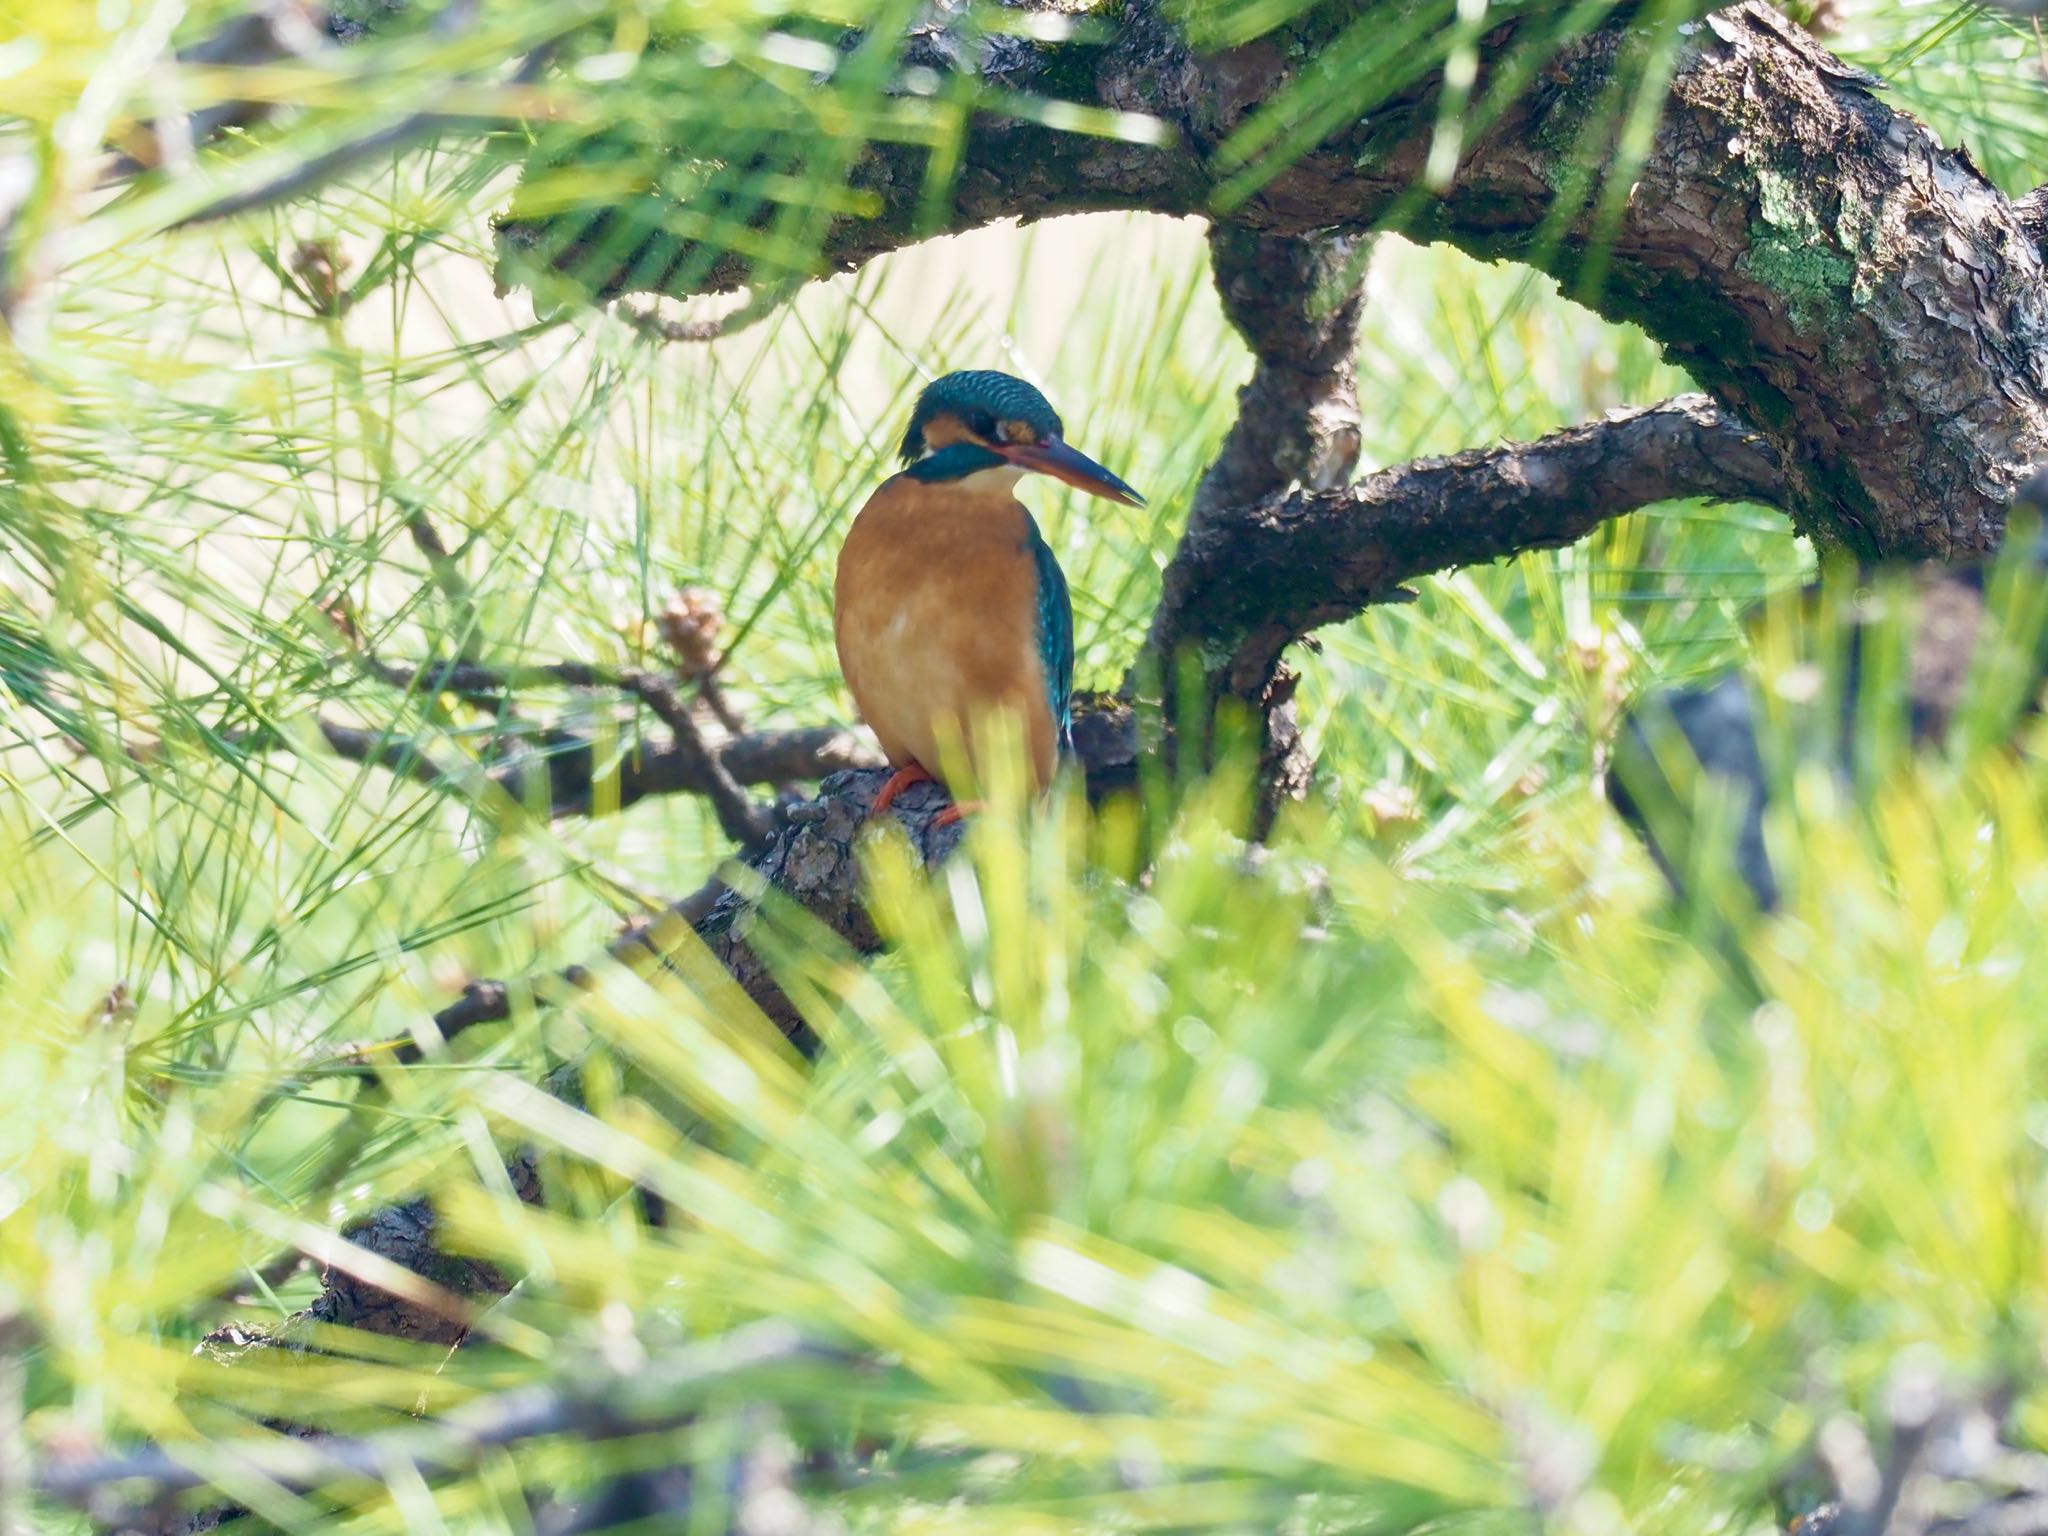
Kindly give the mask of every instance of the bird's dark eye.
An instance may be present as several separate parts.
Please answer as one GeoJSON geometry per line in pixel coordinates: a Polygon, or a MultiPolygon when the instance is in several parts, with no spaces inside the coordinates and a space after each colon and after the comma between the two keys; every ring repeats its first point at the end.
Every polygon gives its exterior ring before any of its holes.
{"type": "Polygon", "coordinates": [[[975,435],[985,440],[994,440],[997,436],[997,425],[992,415],[986,411],[974,411],[967,416],[966,423],[970,431],[975,435]]]}

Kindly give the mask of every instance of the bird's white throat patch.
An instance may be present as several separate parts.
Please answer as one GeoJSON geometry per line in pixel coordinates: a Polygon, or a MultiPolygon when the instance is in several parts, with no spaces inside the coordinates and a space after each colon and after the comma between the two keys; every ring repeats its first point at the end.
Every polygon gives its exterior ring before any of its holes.
{"type": "Polygon", "coordinates": [[[970,495],[1008,494],[1020,479],[1030,472],[1021,466],[1006,464],[971,473],[952,483],[970,495]]]}

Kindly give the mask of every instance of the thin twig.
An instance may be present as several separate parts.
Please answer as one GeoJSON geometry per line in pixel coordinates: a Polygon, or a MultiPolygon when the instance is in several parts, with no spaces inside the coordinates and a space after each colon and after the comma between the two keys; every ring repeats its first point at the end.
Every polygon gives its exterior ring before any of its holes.
{"type": "Polygon", "coordinates": [[[719,340],[742,331],[780,308],[796,290],[790,285],[771,288],[750,289],[744,302],[718,315],[678,320],[660,315],[650,306],[639,306],[622,299],[612,302],[612,313],[631,328],[651,340],[668,343],[700,344],[719,340]]]}
{"type": "MultiPolygon", "coordinates": [[[[348,726],[321,716],[317,723],[324,739],[336,755],[349,760],[373,764],[420,783],[431,785],[443,782],[447,776],[425,753],[420,743],[408,738],[396,737],[387,732],[348,726]]],[[[263,743],[254,735],[239,738],[236,744],[248,747],[263,743]]]]}
{"type": "Polygon", "coordinates": [[[500,667],[464,660],[430,661],[416,664],[387,662],[364,655],[360,664],[372,675],[396,689],[429,693],[453,693],[468,699],[487,700],[522,687],[549,686],[592,689],[624,687],[625,672],[584,663],[551,663],[500,667]]]}
{"type": "MultiPolygon", "coordinates": [[[[305,5],[296,0],[276,0],[231,20],[177,55],[177,64],[222,68],[256,68],[290,57],[307,57],[319,51],[327,39],[305,5]]],[[[102,174],[102,185],[145,171],[163,169],[174,160],[162,147],[174,139],[184,157],[196,146],[211,141],[227,129],[265,116],[274,108],[245,100],[227,100],[203,107],[178,120],[143,123],[126,150],[111,157],[102,174]],[[153,157],[144,155],[144,142],[153,142],[158,148],[153,157]]]]}
{"type": "Polygon", "coordinates": [[[427,560],[432,579],[456,613],[455,631],[462,636],[465,648],[475,645],[480,638],[474,592],[462,570],[458,557],[453,555],[424,507],[416,504],[406,508],[406,525],[414,545],[427,560]]]}
{"type": "MultiPolygon", "coordinates": [[[[522,1001],[541,1007],[589,990],[598,979],[591,966],[573,964],[553,973],[512,983],[487,978],[471,980],[456,999],[431,1016],[426,1048],[417,1035],[353,1046],[304,1070],[278,1090],[278,1094],[297,1093],[317,1078],[375,1071],[382,1067],[415,1065],[473,1027],[508,1020],[522,1001]]],[[[721,875],[715,875],[696,890],[662,908],[657,915],[629,922],[605,948],[605,958],[627,965],[646,965],[651,957],[657,969],[666,964],[678,924],[693,929],[703,922],[729,887],[721,875]]]]}
{"type": "Polygon", "coordinates": [[[671,680],[649,673],[631,673],[621,680],[624,687],[647,704],[671,731],[675,748],[687,766],[702,782],[702,793],[709,799],[725,834],[750,852],[761,847],[773,829],[774,821],[768,810],[749,797],[718,756],[706,746],[685,702],[671,680]]]}
{"type": "Polygon", "coordinates": [[[697,687],[697,697],[731,736],[744,733],[744,721],[725,695],[718,673],[726,658],[717,641],[726,621],[717,597],[703,588],[679,588],[654,618],[655,627],[674,655],[678,677],[697,687]]]}
{"type": "MultiPolygon", "coordinates": [[[[533,739],[537,750],[506,762],[487,759],[477,766],[485,777],[515,803],[542,805],[552,819],[622,811],[645,799],[680,794],[709,794],[711,787],[701,768],[708,754],[735,784],[780,786],[817,781],[840,771],[881,766],[882,756],[867,736],[843,726],[753,732],[702,746],[701,752],[666,741],[626,741],[607,751],[606,744],[585,735],[550,728],[533,739]]],[[[423,741],[382,730],[350,725],[322,716],[315,722],[327,746],[342,760],[367,764],[426,785],[463,784],[465,775],[432,760],[423,741]]],[[[248,752],[289,745],[286,737],[274,731],[222,732],[222,739],[248,752]]]]}
{"type": "Polygon", "coordinates": [[[712,715],[729,734],[739,736],[744,730],[744,721],[727,697],[716,674],[708,672],[697,681],[698,694],[712,715]]]}

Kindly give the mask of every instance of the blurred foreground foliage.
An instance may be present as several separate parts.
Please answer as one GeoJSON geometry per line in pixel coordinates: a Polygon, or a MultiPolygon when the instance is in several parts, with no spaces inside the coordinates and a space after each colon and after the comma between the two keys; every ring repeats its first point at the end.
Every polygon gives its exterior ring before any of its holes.
{"type": "MultiPolygon", "coordinates": [[[[145,1433],[183,1445],[219,1487],[286,1528],[522,1530],[521,1486],[568,1493],[637,1465],[716,1469],[772,1432],[800,1445],[803,1495],[860,1530],[1396,1529],[1541,1518],[1571,1530],[1757,1528],[1813,1490],[1812,1439],[1838,1413],[1881,1411],[1901,1364],[1937,1360],[1948,1387],[2009,1404],[2008,1434],[2033,1444],[2043,1408],[2043,1064],[2032,1007],[2048,983],[2048,839],[2039,756],[1905,757],[1862,804],[1824,766],[1800,773],[1769,827],[1788,897],[1730,953],[1691,942],[1648,909],[1589,892],[1579,857],[1601,835],[1591,803],[1529,816],[1513,902],[1406,879],[1322,811],[1302,811],[1268,859],[1247,866],[1229,784],[1190,785],[1150,878],[1128,883],[1138,833],[1129,811],[984,820],[964,855],[928,881],[882,840],[872,862],[889,957],[863,964],[784,912],[771,947],[826,1051],[810,1070],[745,1006],[680,982],[615,977],[584,1007],[585,1102],[571,1108],[509,1071],[401,1074],[405,1183],[431,1187],[461,1246],[525,1277],[456,1353],[296,1327],[314,1353],[193,1354],[194,1334],[235,1309],[216,1301],[298,1228],[283,1149],[252,1136],[260,1077],[150,1089],[127,1070],[144,1042],[118,1000],[85,1014],[62,1001],[75,963],[64,906],[9,913],[9,993],[32,1028],[10,1031],[3,1274],[27,1357],[30,1442],[145,1433]],[[519,1389],[571,1383],[625,1414],[690,1411],[655,1434],[485,1457],[473,1477],[283,1495],[219,1452],[270,1418],[358,1433],[519,1389]],[[663,1393],[661,1369],[688,1345],[767,1323],[792,1328],[816,1353],[663,1393]],[[547,1202],[522,1205],[496,1168],[493,1144],[537,1146],[547,1202]],[[649,1227],[636,1183],[666,1203],[669,1225],[649,1227]]],[[[16,870],[51,873],[52,855],[22,848],[16,870]]]]}

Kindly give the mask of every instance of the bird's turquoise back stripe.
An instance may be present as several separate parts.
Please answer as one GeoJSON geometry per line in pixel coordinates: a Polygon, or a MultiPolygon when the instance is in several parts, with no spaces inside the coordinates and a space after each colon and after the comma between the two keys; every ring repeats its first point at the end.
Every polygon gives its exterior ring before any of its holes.
{"type": "Polygon", "coordinates": [[[1049,695],[1048,700],[1061,751],[1071,750],[1071,703],[1074,662],[1074,636],[1071,600],[1066,578],[1053,553],[1041,535],[1035,520],[1026,512],[1026,522],[1037,574],[1037,634],[1049,695]]]}

